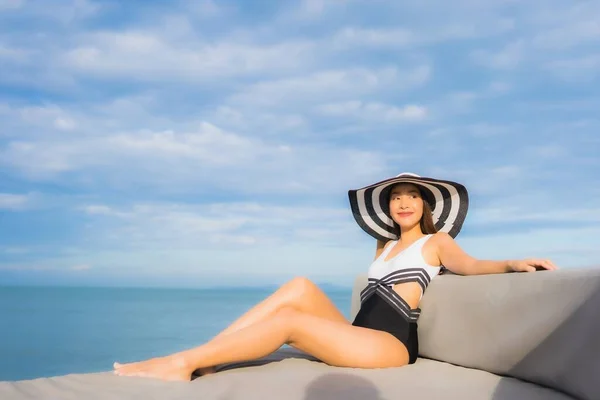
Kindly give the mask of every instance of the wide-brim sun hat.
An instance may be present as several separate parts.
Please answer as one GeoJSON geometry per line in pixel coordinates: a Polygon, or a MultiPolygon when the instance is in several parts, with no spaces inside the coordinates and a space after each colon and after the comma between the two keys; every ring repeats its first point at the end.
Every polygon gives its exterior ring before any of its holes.
{"type": "Polygon", "coordinates": [[[411,183],[417,185],[423,194],[423,199],[428,202],[432,210],[432,218],[437,231],[446,232],[455,239],[461,229],[467,214],[469,202],[467,189],[461,184],[456,182],[428,177],[422,177],[413,173],[405,172],[396,176],[356,190],[349,190],[348,194],[352,213],[357,223],[366,233],[379,240],[386,241],[399,239],[389,211],[389,197],[391,188],[397,183],[411,183]]]}

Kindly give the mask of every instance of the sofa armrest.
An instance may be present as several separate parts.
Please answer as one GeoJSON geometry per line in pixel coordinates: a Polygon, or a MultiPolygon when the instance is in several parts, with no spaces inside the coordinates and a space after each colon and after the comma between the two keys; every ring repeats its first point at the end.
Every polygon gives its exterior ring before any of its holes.
{"type": "MultiPolygon", "coordinates": [[[[600,269],[564,269],[531,273],[514,273],[470,276],[442,275],[432,281],[419,305],[422,310],[418,323],[420,356],[516,378],[553,388],[580,399],[600,400],[600,269]]],[[[352,300],[352,317],[356,314],[360,305],[358,294],[366,284],[366,276],[359,276],[355,282],[352,300]]]]}

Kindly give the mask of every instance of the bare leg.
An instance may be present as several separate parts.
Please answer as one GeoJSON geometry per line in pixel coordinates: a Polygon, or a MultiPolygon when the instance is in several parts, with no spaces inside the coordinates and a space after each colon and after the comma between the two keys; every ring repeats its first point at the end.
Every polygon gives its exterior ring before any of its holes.
{"type": "Polygon", "coordinates": [[[295,278],[284,284],[275,292],[264,300],[256,305],[216,336],[215,338],[232,333],[260,321],[271,316],[283,307],[291,307],[300,311],[332,320],[340,322],[348,322],[344,316],[324,293],[313,283],[308,279],[299,277],[295,278]]]}
{"type": "Polygon", "coordinates": [[[229,362],[250,360],[266,356],[285,344],[289,344],[312,355],[333,366],[362,368],[380,368],[401,366],[408,363],[408,352],[402,343],[388,333],[355,326],[326,319],[298,311],[292,308],[284,308],[271,317],[230,334],[216,338],[208,343],[167,357],[123,365],[115,364],[115,373],[121,375],[151,377],[168,380],[189,380],[192,372],[198,368],[229,362]]]}
{"type": "MultiPolygon", "coordinates": [[[[291,307],[295,309],[306,313],[342,323],[350,323],[321,289],[316,285],[306,278],[299,277],[291,280],[281,286],[278,290],[261,302],[256,305],[213,338],[212,341],[264,320],[272,316],[278,311],[284,307],[291,307]]],[[[198,369],[198,374],[203,375],[213,373],[215,370],[213,366],[198,369]]]]}

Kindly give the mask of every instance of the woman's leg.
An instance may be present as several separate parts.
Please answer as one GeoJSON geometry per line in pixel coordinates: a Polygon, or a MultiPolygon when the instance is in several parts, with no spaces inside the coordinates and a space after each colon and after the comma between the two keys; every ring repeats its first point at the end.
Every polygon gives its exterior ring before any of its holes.
{"type": "MultiPolygon", "coordinates": [[[[291,307],[299,311],[342,323],[350,323],[321,289],[307,278],[297,277],[284,284],[276,291],[264,300],[253,307],[212,339],[213,340],[234,332],[261,321],[271,316],[283,307],[291,307]]],[[[213,366],[198,369],[198,374],[203,375],[213,373],[215,370],[213,366]]]]}
{"type": "Polygon", "coordinates": [[[302,277],[298,277],[291,280],[281,286],[278,290],[261,302],[256,305],[226,328],[218,334],[215,338],[229,334],[263,320],[271,316],[283,307],[290,307],[302,312],[339,322],[349,322],[322,290],[308,279],[302,277]]]}
{"type": "Polygon", "coordinates": [[[389,333],[350,325],[301,312],[293,308],[282,308],[273,316],[232,333],[219,337],[201,346],[166,357],[135,363],[122,365],[115,363],[115,374],[122,375],[153,377],[168,380],[189,380],[193,371],[200,368],[223,363],[250,360],[263,357],[275,351],[285,343],[308,353],[333,366],[363,368],[381,368],[407,365],[409,357],[406,347],[389,333]]]}

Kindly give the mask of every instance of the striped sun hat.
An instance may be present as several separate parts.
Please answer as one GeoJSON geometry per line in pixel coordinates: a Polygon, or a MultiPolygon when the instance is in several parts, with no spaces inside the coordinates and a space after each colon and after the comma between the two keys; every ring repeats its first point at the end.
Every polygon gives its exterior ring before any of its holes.
{"type": "Polygon", "coordinates": [[[385,241],[398,239],[398,235],[394,231],[394,223],[389,212],[389,196],[391,187],[398,183],[411,183],[417,185],[421,190],[424,199],[431,206],[434,225],[438,231],[446,232],[453,238],[457,236],[465,220],[468,208],[468,193],[465,187],[458,183],[450,181],[424,177],[411,173],[402,173],[397,176],[356,190],[349,190],[348,194],[353,215],[360,227],[370,235],[379,240],[385,241]]]}

